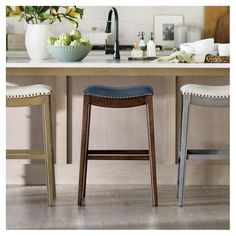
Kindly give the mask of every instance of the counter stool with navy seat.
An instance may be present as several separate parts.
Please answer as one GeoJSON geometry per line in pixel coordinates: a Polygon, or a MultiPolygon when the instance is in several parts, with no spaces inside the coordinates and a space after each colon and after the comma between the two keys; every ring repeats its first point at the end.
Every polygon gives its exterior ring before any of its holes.
{"type": "Polygon", "coordinates": [[[88,86],[84,91],[83,113],[82,126],[82,133],[81,144],[80,165],[79,182],[78,197],[78,205],[81,206],[84,198],[85,198],[86,186],[87,164],[88,160],[146,160],[150,162],[151,179],[152,199],[153,206],[158,206],[157,193],[156,168],[155,146],[154,133],[153,106],[152,96],[153,94],[153,90],[150,86],[144,85],[129,87],[110,87],[99,85],[88,86]],[[89,150],[88,146],[89,144],[90,115],[91,111],[91,105],[110,108],[127,108],[146,105],[147,111],[148,136],[149,144],[149,150],[89,150]]]}
{"type": "Polygon", "coordinates": [[[52,205],[55,197],[56,197],[55,180],[54,166],[53,147],[52,138],[52,134],[51,103],[51,93],[52,89],[50,86],[42,84],[34,84],[36,85],[20,86],[7,86],[6,91],[6,106],[9,107],[41,106],[42,106],[43,120],[44,146],[42,150],[26,149],[22,149],[6,150],[7,159],[18,159],[45,160],[46,171],[47,193],[48,201],[48,205],[52,205]]]}
{"type": "Polygon", "coordinates": [[[179,156],[178,174],[177,191],[178,205],[183,207],[184,201],[184,185],[186,164],[186,160],[191,159],[207,159],[216,160],[229,158],[229,150],[222,150],[218,149],[210,150],[191,150],[187,149],[187,139],[188,129],[189,113],[190,105],[202,106],[213,107],[229,107],[229,100],[230,94],[228,85],[224,86],[211,86],[192,84],[187,84],[180,88],[182,95],[182,105],[181,124],[180,131],[179,156]]]}

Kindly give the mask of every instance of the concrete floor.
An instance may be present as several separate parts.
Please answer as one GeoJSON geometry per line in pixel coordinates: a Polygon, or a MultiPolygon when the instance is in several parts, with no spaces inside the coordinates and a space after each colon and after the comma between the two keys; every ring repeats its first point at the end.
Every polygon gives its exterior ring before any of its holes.
{"type": "Polygon", "coordinates": [[[68,186],[57,186],[57,198],[53,207],[48,207],[46,199],[46,186],[7,186],[6,219],[6,228],[9,229],[229,229],[229,186],[192,186],[186,187],[184,207],[178,207],[176,199],[176,186],[158,186],[159,207],[154,208],[151,204],[151,195],[149,186],[88,186],[86,200],[84,206],[80,207],[76,206],[77,196],[77,186],[72,185],[68,186]]]}

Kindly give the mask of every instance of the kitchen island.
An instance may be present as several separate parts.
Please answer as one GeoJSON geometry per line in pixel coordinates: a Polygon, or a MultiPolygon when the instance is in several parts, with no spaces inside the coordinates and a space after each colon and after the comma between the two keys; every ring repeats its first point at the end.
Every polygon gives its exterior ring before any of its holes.
{"type": "MultiPolygon", "coordinates": [[[[25,56],[8,56],[6,65],[7,83],[14,84],[47,83],[54,88],[53,97],[54,139],[55,145],[56,169],[57,183],[77,183],[78,179],[82,109],[82,92],[85,87],[92,84],[104,84],[114,86],[124,86],[138,84],[148,84],[154,88],[154,109],[158,184],[176,184],[176,164],[180,102],[180,95],[179,88],[185,83],[198,83],[212,85],[222,85],[229,84],[230,64],[166,64],[147,61],[129,61],[126,53],[121,54],[122,60],[114,63],[110,55],[105,56],[92,51],[82,62],[57,62],[52,59],[41,61],[31,61],[25,56]]],[[[140,107],[124,112],[118,109],[101,109],[94,108],[92,112],[91,148],[109,148],[114,149],[118,148],[125,149],[145,148],[147,144],[147,139],[142,134],[146,133],[144,108],[140,107]]],[[[214,148],[218,147],[223,148],[229,146],[229,118],[227,109],[222,110],[194,107],[191,119],[191,130],[189,146],[196,148],[214,148]]],[[[114,164],[110,162],[101,163],[94,161],[89,165],[88,174],[88,184],[144,184],[149,183],[148,174],[149,169],[146,163],[133,163],[121,161],[114,164]],[[131,171],[133,175],[129,176],[131,171]]],[[[187,184],[228,184],[229,179],[228,168],[228,163],[224,161],[204,162],[189,163],[187,184]]],[[[40,135],[40,128],[37,128],[26,119],[19,132],[25,133],[28,141],[21,141],[20,146],[39,146],[41,143],[39,139],[40,135]]],[[[41,163],[21,163],[27,167],[33,166],[35,173],[29,172],[25,178],[30,184],[43,181],[39,173],[42,167],[41,163]]],[[[26,181],[19,178],[23,170],[13,161],[6,166],[16,169],[15,176],[9,176],[9,182],[19,183],[26,181]]],[[[36,122],[40,120],[40,111],[33,108],[21,111],[17,109],[18,113],[26,117],[30,115],[36,122]]],[[[15,114],[13,110],[7,112],[8,121],[14,122],[15,114]]],[[[11,124],[7,126],[7,136],[13,136],[10,130],[11,124]]],[[[11,139],[7,145],[13,146],[18,143],[11,139]]]]}

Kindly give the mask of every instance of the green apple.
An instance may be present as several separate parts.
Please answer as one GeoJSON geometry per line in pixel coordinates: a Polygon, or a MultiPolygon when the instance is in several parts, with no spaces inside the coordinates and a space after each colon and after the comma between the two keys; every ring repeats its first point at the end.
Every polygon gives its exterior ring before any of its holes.
{"type": "Polygon", "coordinates": [[[67,43],[67,45],[69,45],[71,41],[71,36],[67,33],[63,33],[65,34],[60,35],[59,40],[66,41],[67,43]]]}
{"type": "Polygon", "coordinates": [[[54,45],[54,44],[57,39],[58,38],[53,37],[49,37],[47,41],[47,44],[50,45],[54,45]]]}
{"type": "Polygon", "coordinates": [[[67,41],[64,39],[57,39],[54,44],[54,46],[68,46],[68,41],[67,41]]]}
{"type": "Polygon", "coordinates": [[[80,46],[81,44],[80,40],[74,40],[69,44],[72,46],[80,46]]]}
{"type": "Polygon", "coordinates": [[[72,40],[77,40],[75,39],[79,40],[81,38],[81,34],[80,31],[75,29],[76,30],[72,30],[70,33],[70,35],[72,40]]]}
{"type": "Polygon", "coordinates": [[[82,45],[86,45],[86,46],[90,45],[90,43],[89,39],[83,38],[82,38],[78,41],[80,41],[82,45]]]}

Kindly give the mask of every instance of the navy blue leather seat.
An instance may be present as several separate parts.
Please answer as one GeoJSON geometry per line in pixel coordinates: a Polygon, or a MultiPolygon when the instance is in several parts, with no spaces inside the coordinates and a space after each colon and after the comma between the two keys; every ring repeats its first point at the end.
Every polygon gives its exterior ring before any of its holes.
{"type": "Polygon", "coordinates": [[[93,85],[88,87],[84,90],[84,95],[94,96],[106,98],[119,99],[124,99],[129,98],[140,97],[144,96],[153,95],[153,88],[147,85],[142,85],[123,87],[112,87],[101,85],[93,85]]]}

